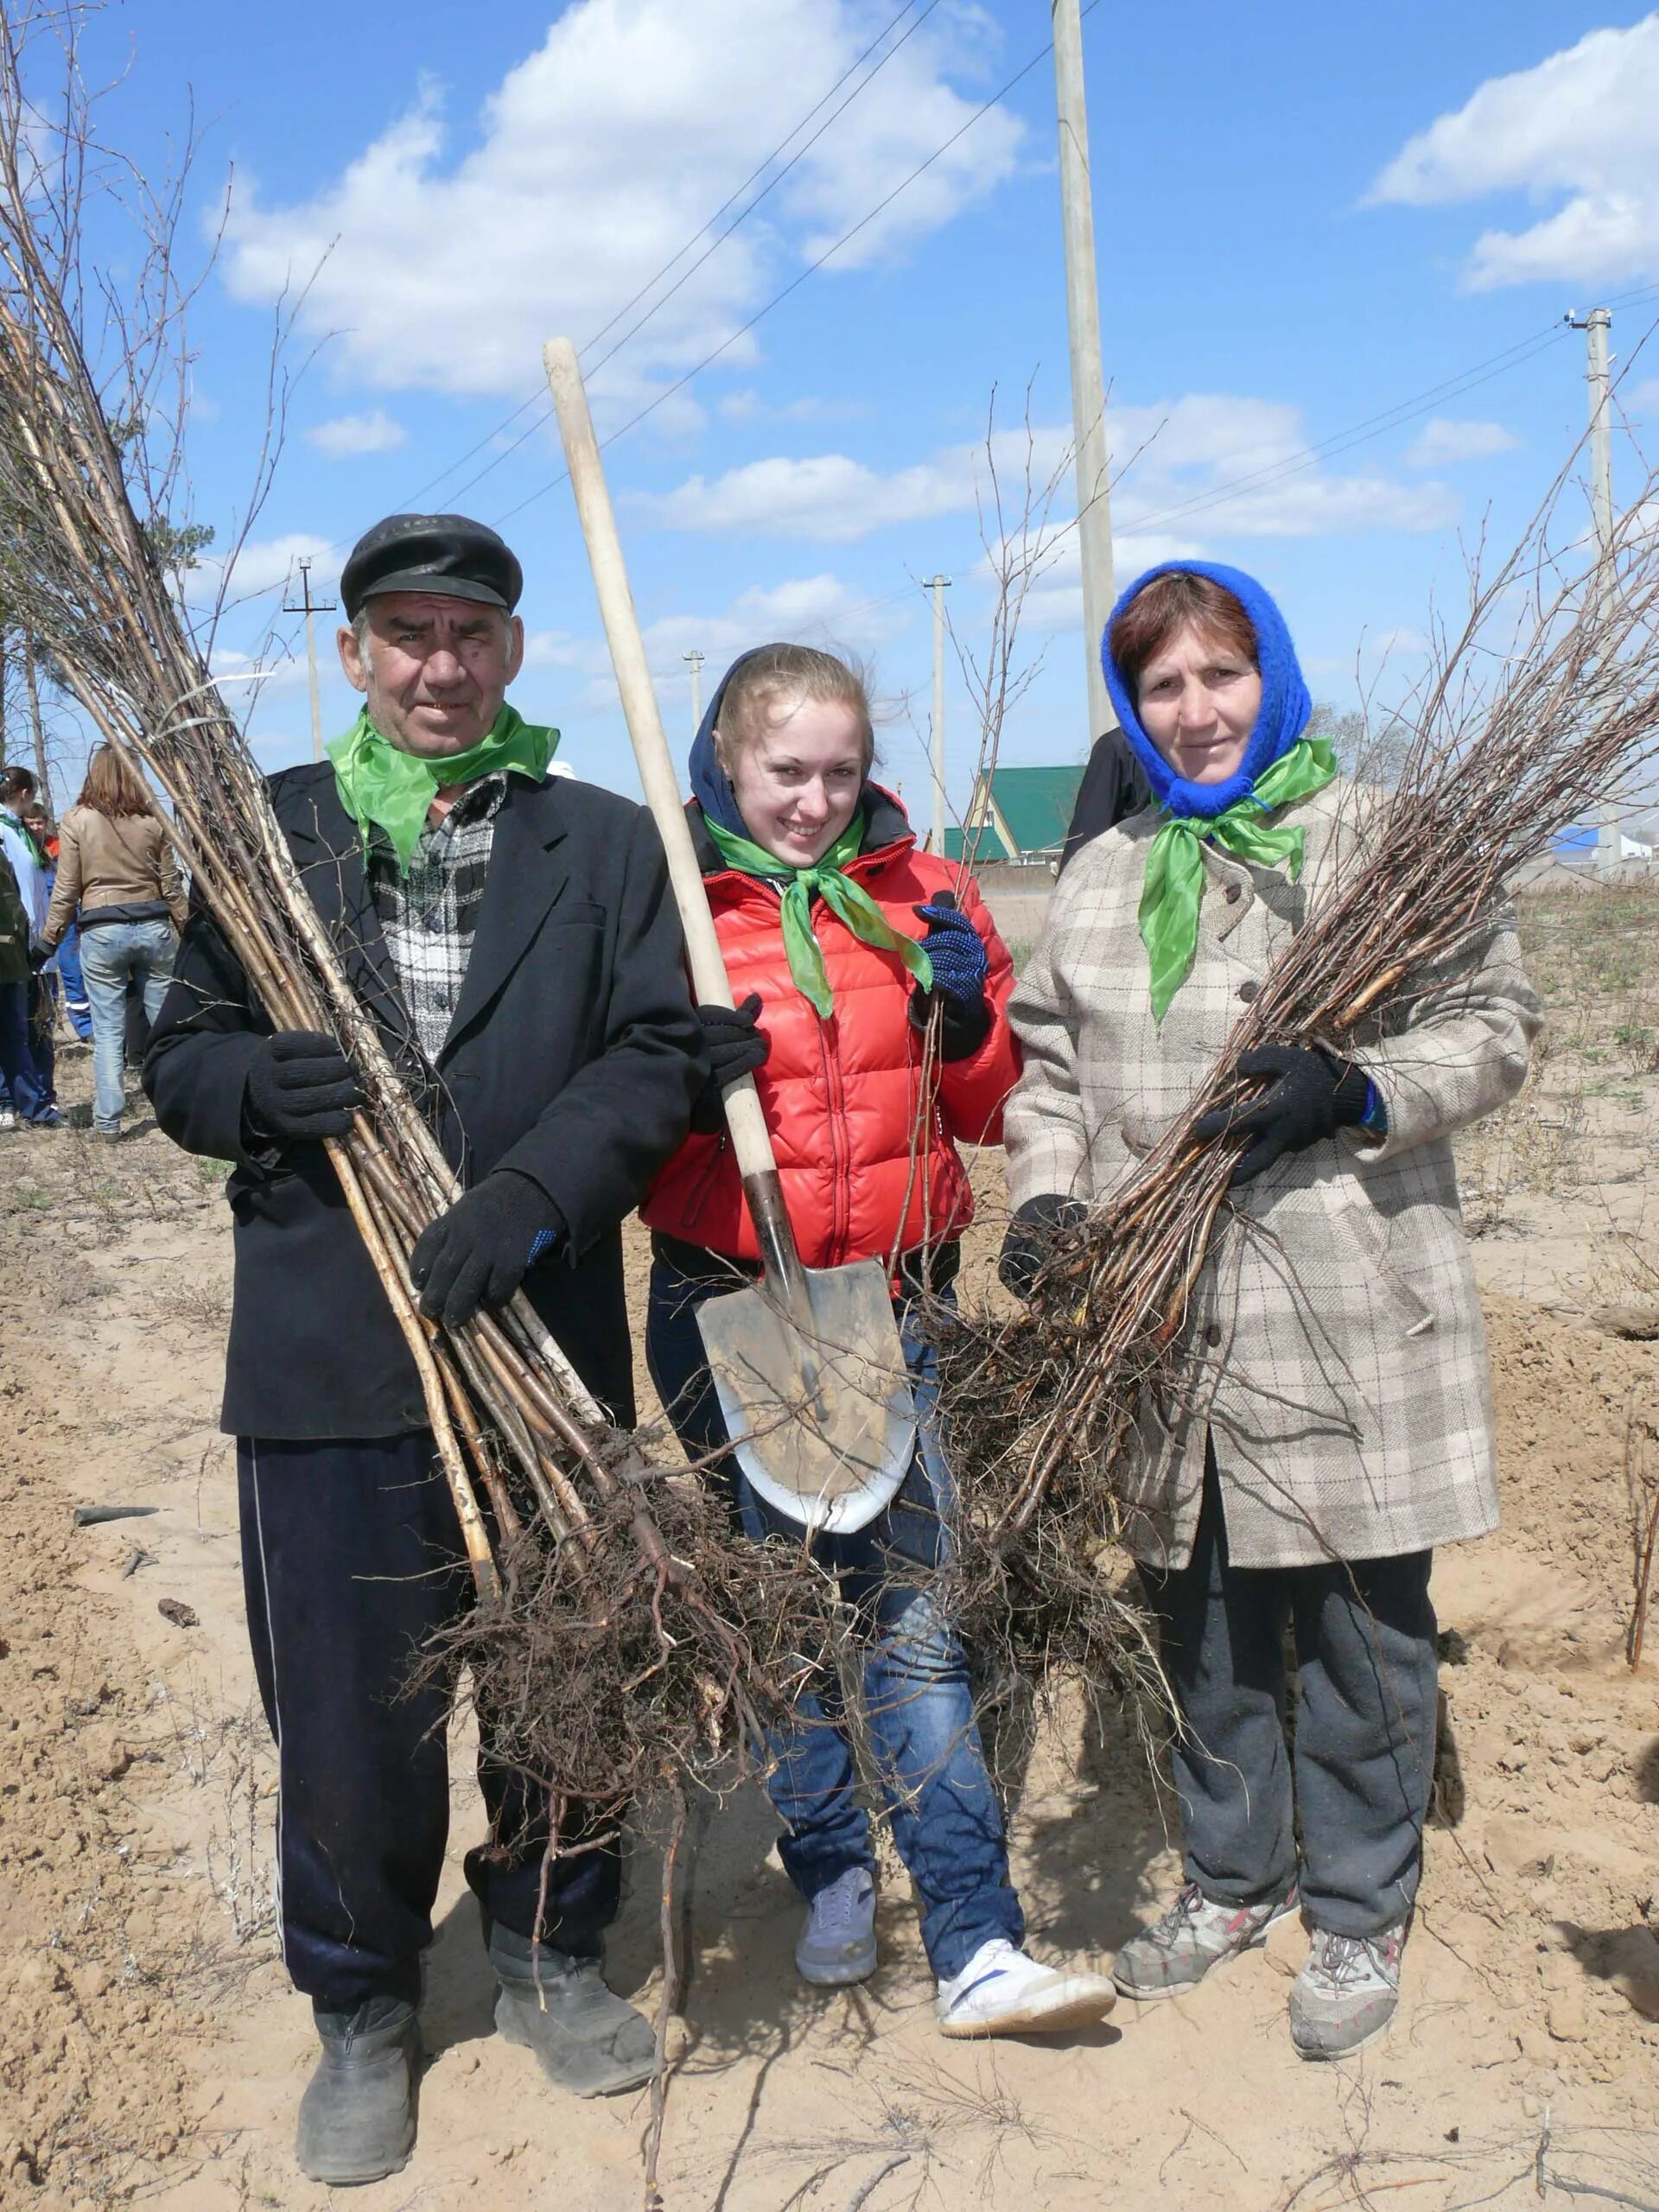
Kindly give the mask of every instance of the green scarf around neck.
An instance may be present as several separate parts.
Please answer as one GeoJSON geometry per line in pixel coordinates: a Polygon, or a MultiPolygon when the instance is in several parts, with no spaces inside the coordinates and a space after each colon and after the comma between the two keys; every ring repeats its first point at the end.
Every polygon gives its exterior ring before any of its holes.
{"type": "Polygon", "coordinates": [[[376,827],[386,833],[397,853],[401,871],[406,874],[437,790],[471,782],[498,771],[513,769],[539,782],[560,740],[557,729],[525,723],[515,709],[505,703],[491,729],[477,745],[461,753],[429,760],[397,750],[374,728],[365,708],[352,729],[327,746],[341,802],[356,823],[366,851],[376,827]]]}
{"type": "Polygon", "coordinates": [[[815,891],[855,938],[871,945],[895,951],[925,992],[932,988],[931,962],[918,941],[893,929],[872,896],[842,871],[857,855],[864,830],[861,807],[840,838],[814,864],[798,868],[704,816],[704,827],[727,864],[747,874],[786,883],[782,898],[782,935],[791,977],[822,1020],[828,1020],[834,1008],[823,954],[815,936],[810,900],[815,891]]]}
{"type": "Polygon", "coordinates": [[[1263,817],[1273,809],[1292,805],[1322,788],[1338,772],[1334,754],[1327,740],[1303,738],[1256,779],[1253,792],[1215,817],[1170,817],[1154,837],[1147,859],[1137,922],[1149,957],[1151,1006],[1158,1023],[1192,970],[1197,950],[1199,909],[1205,880],[1200,843],[1208,839],[1238,858],[1269,868],[1286,863],[1291,881],[1298,880],[1303,862],[1305,832],[1302,825],[1268,823],[1263,817]]]}

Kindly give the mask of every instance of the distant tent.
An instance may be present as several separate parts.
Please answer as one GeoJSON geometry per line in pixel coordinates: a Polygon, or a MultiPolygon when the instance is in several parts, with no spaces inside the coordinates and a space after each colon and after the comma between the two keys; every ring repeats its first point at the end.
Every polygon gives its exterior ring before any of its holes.
{"type": "Polygon", "coordinates": [[[1084,773],[1084,763],[1059,766],[1001,766],[977,778],[961,828],[948,826],[945,830],[945,857],[957,861],[968,857],[976,863],[1012,861],[1058,861],[1084,773]]]}

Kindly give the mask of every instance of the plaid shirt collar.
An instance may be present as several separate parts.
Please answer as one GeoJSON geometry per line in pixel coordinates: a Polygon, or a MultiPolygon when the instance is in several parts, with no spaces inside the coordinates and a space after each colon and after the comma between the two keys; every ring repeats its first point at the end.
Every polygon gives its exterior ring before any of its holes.
{"type": "Polygon", "coordinates": [[[464,984],[492,853],[495,818],[507,794],[507,772],[497,772],[468,786],[438,823],[423,825],[406,875],[399,872],[395,849],[384,834],[377,834],[366,857],[367,871],[382,930],[421,1054],[435,1064],[448,1034],[464,984]]]}

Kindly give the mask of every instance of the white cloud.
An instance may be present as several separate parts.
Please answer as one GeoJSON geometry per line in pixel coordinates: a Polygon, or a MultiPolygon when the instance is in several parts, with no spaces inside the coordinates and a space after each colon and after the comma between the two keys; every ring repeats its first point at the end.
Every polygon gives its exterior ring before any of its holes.
{"type": "Polygon", "coordinates": [[[1479,290],[1546,279],[1592,283],[1649,272],[1659,257],[1659,13],[1625,29],[1599,29],[1529,69],[1486,79],[1466,102],[1409,141],[1375,181],[1370,201],[1420,207],[1462,203],[1501,192],[1522,192],[1536,206],[1561,202],[1527,229],[1487,231],[1477,241],[1462,272],[1465,289],[1479,290]]]}
{"type": "Polygon", "coordinates": [[[312,426],[304,433],[308,441],[331,459],[340,459],[392,450],[405,443],[407,434],[403,425],[381,408],[369,412],[346,415],[312,426]]]}
{"type": "MultiPolygon", "coordinates": [[[[691,677],[684,655],[694,649],[703,652],[702,695],[706,702],[726,666],[742,651],[778,638],[833,649],[872,650],[906,628],[922,599],[921,590],[876,596],[827,572],[746,589],[718,613],[677,613],[652,620],[643,632],[647,656],[659,696],[675,700],[689,699],[691,677]]],[[[551,631],[532,633],[526,640],[526,667],[563,670],[587,678],[578,702],[587,710],[615,708],[616,696],[607,651],[602,639],[551,631]]]]}
{"type": "MultiPolygon", "coordinates": [[[[226,598],[238,602],[279,589],[298,576],[298,563],[303,558],[311,559],[313,594],[321,595],[337,581],[344,550],[310,533],[295,532],[266,540],[250,540],[231,559],[226,598]]],[[[194,573],[203,578],[205,588],[192,588],[193,601],[213,596],[225,575],[226,557],[203,556],[194,573]]]]}
{"type": "Polygon", "coordinates": [[[1430,419],[1406,454],[1406,464],[1416,468],[1435,467],[1491,457],[1516,448],[1519,442],[1515,435],[1498,423],[1437,417],[1430,419]]]}
{"type": "MultiPolygon", "coordinates": [[[[851,0],[575,0],[553,22],[539,50],[511,69],[485,105],[471,149],[448,159],[440,95],[430,89],[308,203],[272,208],[248,188],[230,211],[222,267],[235,296],[264,304],[308,284],[300,314],[308,329],[334,332],[353,372],[381,389],[428,388],[466,395],[519,394],[536,383],[542,340],[560,328],[584,340],[607,324],[735,191],[789,124],[825,94],[868,40],[868,15],[851,0]]],[[[966,121],[977,104],[950,85],[995,33],[982,10],[951,7],[916,34],[795,167],[765,207],[677,291],[604,381],[611,395],[636,392],[696,361],[734,333],[777,276],[821,251],[966,121]]],[[[1001,107],[988,113],[830,264],[838,269],[901,251],[995,188],[1012,171],[1023,125],[1001,107]]],[[[753,346],[739,340],[726,359],[753,358],[753,346]]]]}
{"type": "Polygon", "coordinates": [[[806,394],[779,405],[769,404],[753,389],[742,389],[724,396],[717,404],[716,410],[723,419],[734,423],[765,422],[815,423],[843,422],[861,419],[871,411],[866,404],[850,400],[834,400],[806,394]]]}
{"type": "MultiPolygon", "coordinates": [[[[1456,515],[1453,496],[1437,482],[1402,485],[1376,471],[1328,475],[1316,462],[1302,467],[1308,448],[1300,410],[1291,405],[1223,395],[1192,394],[1160,405],[1115,407],[1109,416],[1112,447],[1124,474],[1113,493],[1114,524],[1129,536],[1197,527],[1227,536],[1281,537],[1341,535],[1376,529],[1427,530],[1442,526],[1456,515]]],[[[709,480],[697,474],[664,495],[637,495],[631,504],[660,526],[680,531],[851,543],[884,529],[973,511],[987,471],[982,445],[944,448],[927,461],[885,474],[843,454],[753,461],[709,480]]],[[[1035,427],[1033,470],[1039,483],[1065,461],[1070,433],[1059,426],[1035,427]]],[[[995,448],[1006,501],[1025,462],[1026,434],[999,431],[995,448]]]]}

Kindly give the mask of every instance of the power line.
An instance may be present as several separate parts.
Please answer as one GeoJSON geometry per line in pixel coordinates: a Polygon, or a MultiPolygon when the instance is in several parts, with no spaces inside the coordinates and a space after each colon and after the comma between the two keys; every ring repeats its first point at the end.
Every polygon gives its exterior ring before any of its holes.
{"type": "MultiPolygon", "coordinates": [[[[659,283],[775,162],[887,37],[917,3],[906,0],[876,37],[859,54],[815,105],[680,248],[587,341],[582,351],[588,352],[659,283]]],[[[595,366],[601,366],[655,315],[753,212],[848,107],[856,99],[938,5],[940,0],[929,0],[921,15],[846,99],[706,251],[595,366]]],[[[410,495],[411,502],[457,471],[532,408],[539,409],[536,421],[482,470],[447,496],[458,498],[525,442],[550,413],[543,391],[539,389],[458,458],[410,495]]]]}
{"type": "MultiPolygon", "coordinates": [[[[602,449],[629,433],[698,376],[787,299],[874,220],[1049,55],[1052,41],[1046,43],[947,138],[868,211],[735,330],[617,429],[599,442],[602,449]]],[[[495,519],[497,527],[569,480],[566,469],[495,519]]],[[[1091,14],[1101,0],[1088,0],[1083,16],[1091,14]]]]}
{"type": "Polygon", "coordinates": [[[1482,362],[1285,459],[1198,493],[1187,499],[1126,524],[1126,536],[1228,503],[1250,489],[1263,489],[1412,420],[1446,399],[1459,397],[1529,359],[1560,340],[1563,334],[1559,325],[1551,325],[1482,362]]]}

